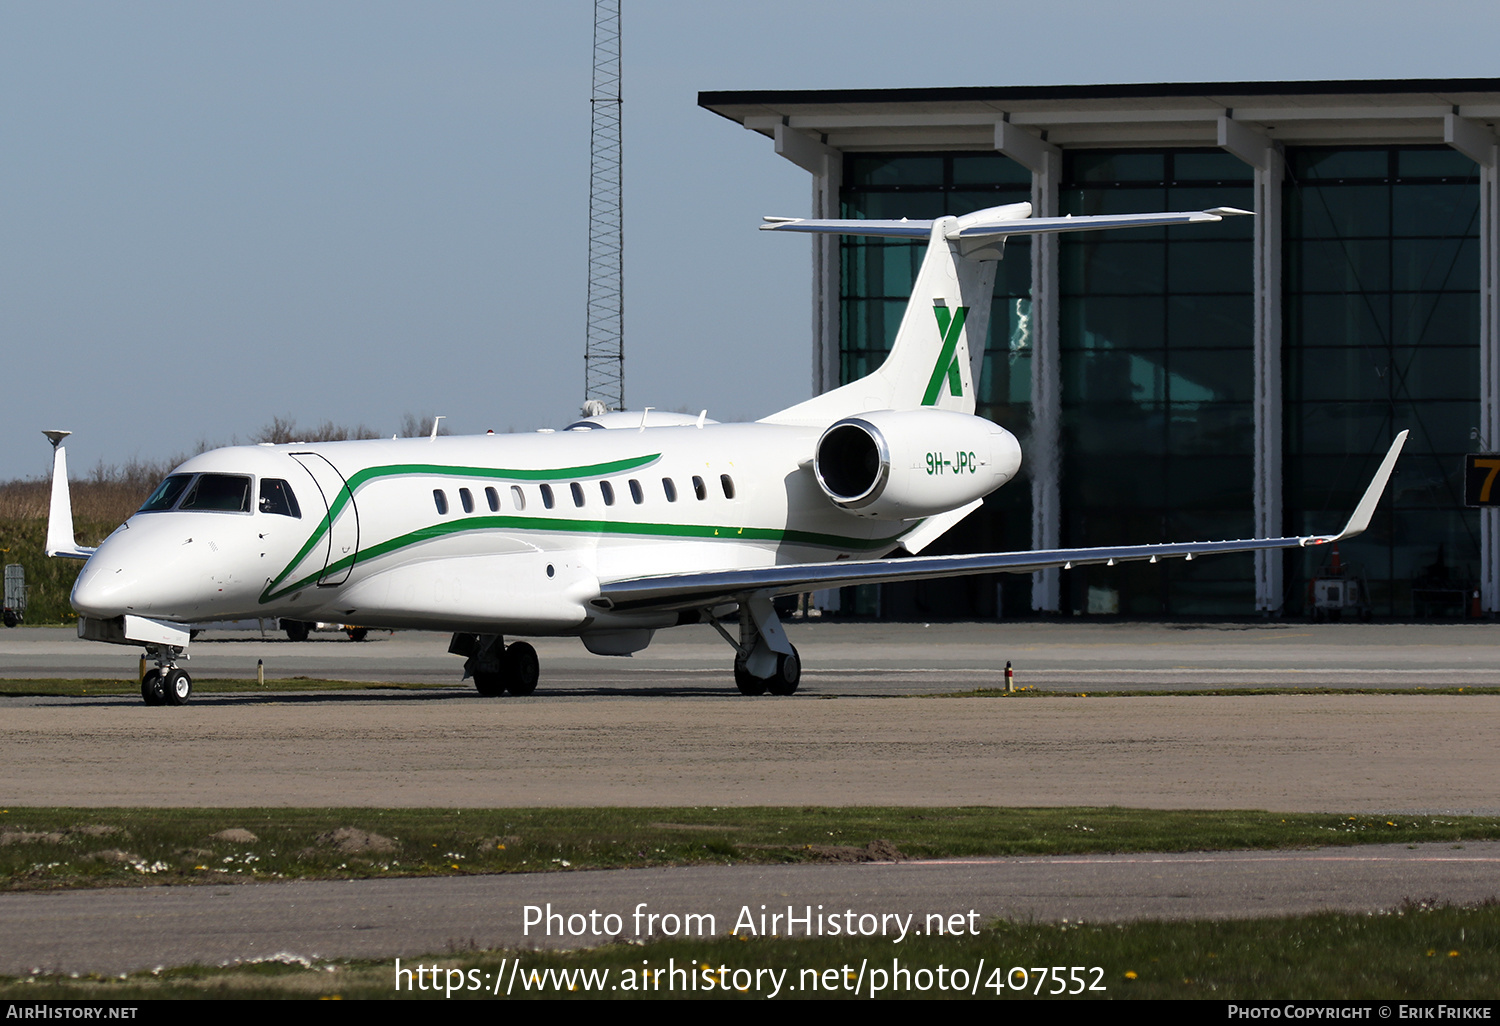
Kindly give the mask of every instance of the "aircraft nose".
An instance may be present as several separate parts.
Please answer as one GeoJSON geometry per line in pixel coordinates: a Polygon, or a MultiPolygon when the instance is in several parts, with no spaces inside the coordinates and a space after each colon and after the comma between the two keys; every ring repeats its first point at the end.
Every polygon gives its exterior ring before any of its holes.
{"type": "Polygon", "coordinates": [[[141,603],[139,574],[128,569],[128,562],[119,558],[118,546],[111,547],[107,541],[89,560],[78,576],[71,594],[71,604],[78,614],[101,618],[109,618],[136,610],[141,603]]]}
{"type": "Polygon", "coordinates": [[[73,588],[70,601],[78,614],[106,619],[128,613],[172,619],[197,615],[203,603],[218,591],[211,581],[211,548],[196,543],[176,526],[165,521],[144,523],[134,518],[125,528],[108,537],[86,563],[73,588]]]}

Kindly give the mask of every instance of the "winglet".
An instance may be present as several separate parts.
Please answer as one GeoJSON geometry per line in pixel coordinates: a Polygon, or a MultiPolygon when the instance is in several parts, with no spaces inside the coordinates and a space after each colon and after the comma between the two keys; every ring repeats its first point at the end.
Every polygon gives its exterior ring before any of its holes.
{"type": "Polygon", "coordinates": [[[1377,505],[1385,490],[1397,459],[1410,431],[1404,430],[1397,435],[1362,498],[1341,532],[1327,541],[1335,542],[1358,535],[1367,529],[1377,505]]]}
{"type": "Polygon", "coordinates": [[[54,448],[54,463],[45,551],[47,556],[81,559],[87,559],[95,550],[79,546],[75,540],[66,462],[66,447],[60,443],[72,432],[58,430],[43,431],[54,448]]]}

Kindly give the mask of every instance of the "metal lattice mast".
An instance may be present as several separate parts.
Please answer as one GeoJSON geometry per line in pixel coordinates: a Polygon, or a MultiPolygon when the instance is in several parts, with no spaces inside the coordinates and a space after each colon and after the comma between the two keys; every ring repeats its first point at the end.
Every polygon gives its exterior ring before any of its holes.
{"type": "Polygon", "coordinates": [[[623,213],[622,192],[620,0],[595,0],[589,223],[589,257],[585,368],[585,400],[598,400],[608,409],[623,409],[624,350],[623,345],[623,213]]]}

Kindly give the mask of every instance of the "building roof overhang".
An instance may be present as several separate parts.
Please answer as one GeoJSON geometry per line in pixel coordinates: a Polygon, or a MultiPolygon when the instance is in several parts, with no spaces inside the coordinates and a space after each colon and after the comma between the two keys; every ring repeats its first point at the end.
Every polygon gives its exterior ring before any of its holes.
{"type": "Polygon", "coordinates": [[[1286,82],[1190,83],[845,90],[700,92],[698,105],[769,137],[790,132],[838,151],[977,150],[996,149],[997,123],[1006,123],[1058,147],[1225,146],[1225,121],[1269,141],[1298,145],[1455,144],[1454,133],[1491,146],[1500,116],[1500,79],[1443,79],[1286,82]]]}

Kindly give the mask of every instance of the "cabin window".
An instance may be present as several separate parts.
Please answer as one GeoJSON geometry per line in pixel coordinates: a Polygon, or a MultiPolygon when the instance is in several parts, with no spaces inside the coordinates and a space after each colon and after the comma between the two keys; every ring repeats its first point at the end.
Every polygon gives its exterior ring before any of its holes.
{"type": "Polygon", "coordinates": [[[188,491],[179,508],[183,510],[250,513],[250,480],[249,476],[219,474],[201,474],[188,491]]]}
{"type": "Polygon", "coordinates": [[[550,509],[554,508],[554,498],[553,491],[550,484],[540,484],[540,491],[543,504],[545,508],[550,509]]]}
{"type": "Polygon", "coordinates": [[[471,491],[467,488],[459,488],[459,494],[460,500],[463,510],[466,514],[474,512],[474,503],[471,491]]]}
{"type": "Polygon", "coordinates": [[[485,494],[488,506],[491,512],[497,512],[500,508],[500,503],[497,490],[493,487],[485,487],[485,494]]]}
{"type": "Polygon", "coordinates": [[[600,481],[600,489],[603,500],[606,506],[610,506],[614,505],[615,499],[615,495],[613,487],[611,483],[607,481],[600,481]]]}
{"type": "Polygon", "coordinates": [[[662,483],[665,496],[668,502],[675,502],[677,498],[677,491],[674,482],[669,478],[663,478],[662,483]]]}
{"type": "Polygon", "coordinates": [[[293,493],[286,481],[278,479],[262,479],[260,484],[259,501],[259,509],[260,513],[275,514],[300,519],[300,509],[293,493]]]}
{"type": "Polygon", "coordinates": [[[584,493],[581,484],[574,482],[570,484],[570,490],[575,507],[583,507],[585,502],[584,493]]]}
{"type": "Polygon", "coordinates": [[[733,499],[735,496],[735,489],[731,476],[724,474],[720,476],[721,485],[725,499],[733,499]]]}
{"type": "Polygon", "coordinates": [[[694,475],[692,479],[694,494],[699,501],[705,500],[707,495],[706,485],[701,477],[694,475]]]}
{"type": "Polygon", "coordinates": [[[630,479],[628,483],[632,501],[636,504],[642,504],[644,500],[643,490],[638,480],[634,479],[630,479]]]}
{"type": "Polygon", "coordinates": [[[448,501],[445,492],[441,489],[434,489],[432,493],[437,511],[441,515],[447,515],[449,508],[448,501]]]}
{"type": "Polygon", "coordinates": [[[192,475],[172,475],[164,480],[141,507],[140,512],[162,511],[169,510],[175,503],[192,479],[192,475]]]}
{"type": "Polygon", "coordinates": [[[523,490],[517,484],[510,487],[512,505],[518,511],[524,511],[526,502],[523,490]]]}

